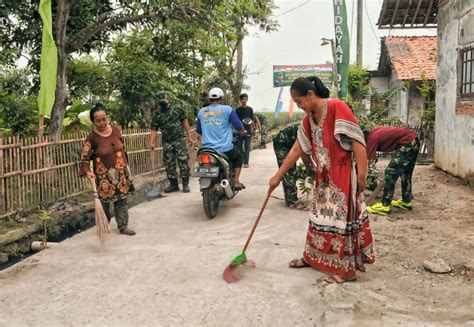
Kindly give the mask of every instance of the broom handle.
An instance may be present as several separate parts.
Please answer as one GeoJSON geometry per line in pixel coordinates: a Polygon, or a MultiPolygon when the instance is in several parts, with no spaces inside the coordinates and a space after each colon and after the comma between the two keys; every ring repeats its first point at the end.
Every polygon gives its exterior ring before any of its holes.
{"type": "Polygon", "coordinates": [[[254,224],[250,234],[244,246],[243,251],[244,252],[246,251],[255,231],[258,224],[265,209],[270,197],[271,193],[272,192],[267,192],[267,195],[263,204],[261,208],[257,218],[254,224]]]}
{"type": "Polygon", "coordinates": [[[372,205],[372,203],[383,188],[385,183],[384,182],[383,180],[377,180],[377,185],[376,187],[367,201],[367,205],[372,205]]]}
{"type": "Polygon", "coordinates": [[[92,181],[90,181],[92,185],[94,194],[94,197],[97,193],[97,189],[95,181],[95,177],[92,181]]]}

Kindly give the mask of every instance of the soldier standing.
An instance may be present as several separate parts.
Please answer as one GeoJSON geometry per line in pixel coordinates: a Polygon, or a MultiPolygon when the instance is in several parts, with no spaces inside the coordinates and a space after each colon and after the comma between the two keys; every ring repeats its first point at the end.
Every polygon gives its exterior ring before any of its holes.
{"type": "Polygon", "coordinates": [[[150,148],[154,150],[158,129],[162,131],[163,154],[167,177],[170,182],[170,186],[163,191],[167,193],[179,191],[176,163],[177,161],[183,186],[183,192],[190,192],[189,183],[190,170],[188,164],[189,157],[185,140],[184,133],[190,146],[193,142],[190,132],[190,127],[183,110],[170,106],[166,92],[159,92],[157,95],[159,107],[160,108],[153,113],[151,127],[150,148]]]}
{"type": "Polygon", "coordinates": [[[255,115],[257,118],[260,124],[260,142],[259,149],[265,149],[266,147],[266,143],[268,132],[268,121],[264,114],[259,113],[255,113],[255,115]]]}

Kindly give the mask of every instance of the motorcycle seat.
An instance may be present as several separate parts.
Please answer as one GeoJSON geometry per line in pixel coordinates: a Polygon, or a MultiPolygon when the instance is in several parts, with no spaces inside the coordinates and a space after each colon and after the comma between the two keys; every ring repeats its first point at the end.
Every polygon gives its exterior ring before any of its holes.
{"type": "Polygon", "coordinates": [[[228,162],[230,162],[230,159],[223,153],[211,148],[201,148],[198,153],[199,154],[203,152],[215,154],[221,157],[227,161],[228,162]]]}

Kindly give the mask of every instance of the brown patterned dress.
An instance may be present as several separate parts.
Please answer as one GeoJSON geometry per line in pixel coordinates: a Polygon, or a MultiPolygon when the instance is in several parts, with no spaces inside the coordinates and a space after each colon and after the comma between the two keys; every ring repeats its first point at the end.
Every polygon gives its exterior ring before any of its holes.
{"type": "Polygon", "coordinates": [[[111,125],[112,129],[111,135],[104,137],[93,131],[89,134],[82,148],[80,156],[80,164],[78,176],[84,176],[89,169],[91,159],[93,163],[93,170],[96,177],[96,183],[99,197],[101,201],[114,201],[125,199],[129,193],[134,192],[134,187],[132,181],[130,172],[127,161],[123,139],[119,129],[116,125],[111,125]]]}

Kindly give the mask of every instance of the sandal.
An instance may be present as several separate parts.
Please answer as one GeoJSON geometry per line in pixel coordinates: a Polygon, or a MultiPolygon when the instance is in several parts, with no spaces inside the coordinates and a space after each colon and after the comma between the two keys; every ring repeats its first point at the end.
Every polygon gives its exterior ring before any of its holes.
{"type": "Polygon", "coordinates": [[[120,229],[120,234],[128,235],[132,236],[136,234],[136,232],[132,230],[127,227],[123,227],[125,228],[120,229]]]}
{"type": "Polygon", "coordinates": [[[335,283],[339,284],[347,282],[356,281],[356,277],[349,279],[342,279],[339,275],[336,274],[328,276],[323,280],[330,284],[335,283]]]}
{"type": "Polygon", "coordinates": [[[290,204],[287,206],[291,209],[302,210],[304,210],[306,206],[305,205],[304,203],[300,202],[295,202],[290,204]]]}
{"type": "Polygon", "coordinates": [[[295,259],[289,262],[289,268],[295,268],[299,269],[300,268],[311,267],[311,265],[305,261],[303,257],[300,259],[295,259]]]}

